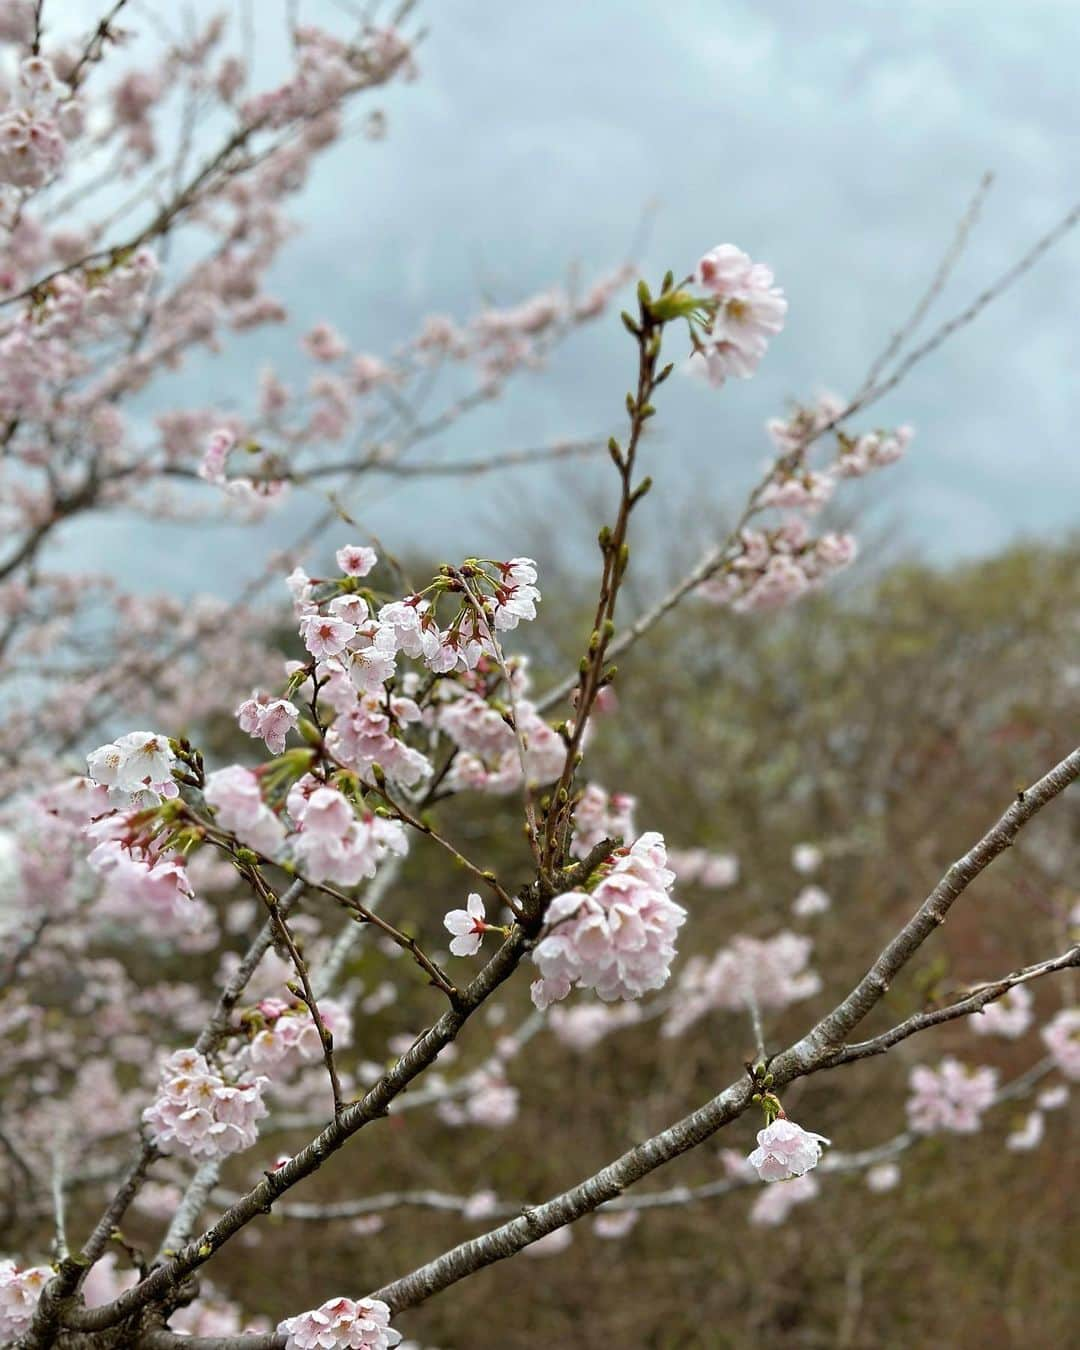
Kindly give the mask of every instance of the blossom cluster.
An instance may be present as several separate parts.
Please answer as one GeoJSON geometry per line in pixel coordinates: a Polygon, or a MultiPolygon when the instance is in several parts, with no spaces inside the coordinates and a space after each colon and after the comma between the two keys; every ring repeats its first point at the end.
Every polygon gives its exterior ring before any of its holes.
{"type": "Polygon", "coordinates": [[[173,1053],[162,1066],[156,1098],[142,1115],[156,1148],[167,1154],[178,1154],[200,1162],[219,1159],[252,1146],[257,1138],[257,1121],[268,1113],[261,1096],[269,1080],[262,1075],[230,1083],[193,1048],[173,1053]]]}
{"type": "Polygon", "coordinates": [[[390,1350],[401,1342],[401,1334],[389,1326],[390,1312],[388,1305],[377,1299],[350,1300],[346,1297],[326,1301],[318,1308],[284,1320],[278,1324],[277,1331],[287,1337],[285,1350],[390,1350]]]}
{"type": "Polygon", "coordinates": [[[545,934],[532,953],[540,975],[531,990],[534,1003],[541,1009],[566,997],[573,986],[594,990],[603,1001],[637,998],[666,984],[675,952],[674,939],[687,914],[669,895],[676,876],[667,866],[663,837],[656,833],[644,834],[628,848],[618,849],[600,869],[600,877],[591,890],[557,895],[547,910],[545,934]]]}
{"type": "Polygon", "coordinates": [[[729,606],[737,612],[769,611],[784,608],[852,563],[858,547],[853,535],[830,532],[813,539],[807,522],[801,516],[792,516],[774,530],[743,529],[740,533],[737,547],[720,573],[701,584],[701,593],[712,602],[729,606]]]}
{"type": "Polygon", "coordinates": [[[204,787],[204,799],[215,811],[218,824],[235,835],[242,844],[269,857],[276,857],[283,846],[286,834],[285,826],[263,798],[258,777],[250,770],[238,765],[232,765],[207,775],[204,787]]]}
{"type": "Polygon", "coordinates": [[[37,1303],[43,1288],[52,1275],[48,1267],[35,1267],[21,1268],[11,1259],[1,1259],[0,1264],[0,1339],[5,1343],[13,1343],[29,1329],[37,1303]]]}
{"type": "MultiPolygon", "coordinates": [[[[625,840],[635,837],[634,818],[636,799],[628,794],[608,794],[599,784],[588,783],[582,792],[573,812],[574,835],[570,847],[571,856],[581,859],[587,858],[590,852],[606,838],[625,840]]],[[[668,865],[679,875],[679,870],[669,856],[668,865]]]]}
{"type": "Polygon", "coordinates": [[[417,594],[383,605],[375,614],[363,596],[351,590],[323,602],[316,599],[307,577],[296,573],[289,579],[298,613],[301,639],[316,662],[338,656],[358,689],[375,693],[394,673],[397,653],[419,660],[434,674],[473,670],[482,657],[498,658],[495,633],[515,629],[521,619],[534,619],[539,594],[535,562],[525,557],[503,562],[468,561],[451,577],[444,577],[433,583],[434,603],[417,594]],[[450,592],[464,596],[451,623],[443,628],[437,621],[438,601],[450,592]]]}
{"type": "Polygon", "coordinates": [[[1053,1017],[1042,1030],[1042,1038],[1056,1066],[1067,1079],[1080,1082],[1080,1007],[1070,1007],[1062,1010],[1053,1017]]]}
{"type": "Polygon", "coordinates": [[[286,804],[297,831],[291,838],[292,852],[305,877],[312,882],[329,880],[348,887],[374,875],[378,864],[390,852],[404,854],[408,848],[404,830],[400,823],[378,817],[368,810],[358,816],[349,800],[339,791],[309,775],[296,782],[289,791],[286,804]]]}
{"type": "Polygon", "coordinates": [[[273,754],[279,754],[284,750],[287,736],[296,727],[300,715],[299,710],[291,701],[284,699],[272,699],[254,690],[252,697],[243,701],[235,712],[240,729],[252,737],[263,741],[273,754]]]}
{"type": "Polygon", "coordinates": [[[519,1091],[507,1079],[501,1065],[497,1061],[467,1076],[463,1083],[464,1093],[459,1099],[447,1098],[440,1102],[436,1112],[444,1123],[456,1127],[476,1125],[486,1128],[504,1128],[516,1119],[519,1106],[519,1091]]]}
{"type": "Polygon", "coordinates": [[[711,303],[700,335],[695,334],[695,350],[691,360],[693,365],[701,368],[711,384],[719,388],[729,377],[748,378],[754,374],[767,349],[769,340],[782,330],[787,310],[787,302],[767,266],[752,261],[749,256],[732,244],[721,244],[706,253],[698,263],[694,277],[696,284],[705,291],[711,303]]]}
{"type": "Polygon", "coordinates": [[[218,930],[211,910],[195,893],[181,855],[165,850],[158,839],[148,836],[141,827],[139,812],[110,812],[87,825],[83,834],[96,844],[88,856],[89,865],[105,882],[95,910],[100,917],[116,920],[149,937],[175,939],[183,950],[197,950],[212,945],[218,930]]]}
{"type": "Polygon", "coordinates": [[[981,1127],[981,1116],[993,1103],[998,1083],[997,1070],[986,1066],[970,1069],[952,1057],[945,1057],[936,1071],[925,1065],[917,1065],[911,1071],[909,1078],[910,1095],[907,1104],[907,1112],[910,1128],[919,1134],[930,1134],[940,1130],[965,1134],[976,1133],[981,1127]]]}
{"type": "Polygon", "coordinates": [[[668,863],[681,883],[696,885],[708,890],[723,890],[735,885],[739,877],[739,860],[735,854],[727,852],[715,852],[702,848],[684,850],[669,850],[668,863]]]}
{"type": "Polygon", "coordinates": [[[906,424],[892,431],[879,430],[852,437],[834,425],[846,412],[843,400],[826,393],[810,408],[798,407],[788,419],[771,419],[766,426],[778,454],[767,477],[755,492],[750,507],[751,517],[770,510],[789,512],[776,527],[743,527],[717,572],[700,585],[703,597],[741,612],[766,611],[784,607],[823,584],[854,561],[858,543],[851,534],[831,531],[815,536],[808,521],[830,501],[839,483],[894,463],[904,455],[914,433],[906,424]],[[834,457],[819,469],[809,467],[806,456],[813,442],[834,428],[834,457]]]}
{"type": "Polygon", "coordinates": [[[760,939],[738,934],[711,959],[698,955],[692,956],[680,972],[670,1010],[663,1023],[662,1035],[669,1037],[678,1035],[712,1010],[742,1011],[752,1003],[761,1009],[780,1009],[817,993],[821,987],[821,978],[807,967],[813,945],[811,938],[784,929],[769,939],[760,939]]]}
{"type": "Polygon", "coordinates": [[[89,776],[95,783],[108,789],[110,800],[119,805],[156,805],[162,798],[176,797],[179,790],[171,775],[176,756],[166,737],[150,732],[131,732],[120,737],[117,741],[99,747],[87,757],[89,776]]]}
{"type": "MultiPolygon", "coordinates": [[[[244,1057],[253,1070],[266,1074],[272,1079],[308,1064],[318,1062],[324,1054],[321,1037],[309,1010],[304,1004],[273,998],[261,999],[247,1020],[258,1027],[245,1050],[244,1057]]],[[[336,1051],[348,1047],[352,1039],[352,1017],[347,1005],[338,999],[324,997],[319,1000],[318,1009],[323,1024],[332,1037],[336,1051]]]]}
{"type": "Polygon", "coordinates": [[[83,125],[82,109],[67,87],[57,77],[50,62],[39,54],[24,58],[20,66],[12,104],[0,116],[0,182],[23,190],[36,190],[53,178],[62,166],[66,155],[68,141],[79,135],[83,125]]]}
{"type": "Polygon", "coordinates": [[[1025,1034],[1034,1021],[1033,997],[1029,989],[1022,985],[1016,985],[1000,998],[986,1005],[980,1013],[971,1018],[969,1024],[973,1032],[980,1035],[994,1035],[1009,1039],[1016,1039],[1025,1034]]]}

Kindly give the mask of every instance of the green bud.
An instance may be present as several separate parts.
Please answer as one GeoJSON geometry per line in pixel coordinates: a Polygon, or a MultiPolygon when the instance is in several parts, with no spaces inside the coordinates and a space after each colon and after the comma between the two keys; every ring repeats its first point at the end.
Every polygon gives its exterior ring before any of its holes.
{"type": "Polygon", "coordinates": [[[634,490],[630,499],[631,505],[635,505],[640,500],[650,491],[653,484],[652,476],[646,476],[634,490]]]}
{"type": "Polygon", "coordinates": [[[321,744],[322,737],[316,726],[308,718],[301,718],[298,723],[298,729],[303,738],[309,745],[316,746],[321,744]]]}
{"type": "Polygon", "coordinates": [[[651,304],[651,314],[657,320],[664,322],[680,318],[688,318],[702,307],[701,299],[684,290],[668,290],[651,304]]]}

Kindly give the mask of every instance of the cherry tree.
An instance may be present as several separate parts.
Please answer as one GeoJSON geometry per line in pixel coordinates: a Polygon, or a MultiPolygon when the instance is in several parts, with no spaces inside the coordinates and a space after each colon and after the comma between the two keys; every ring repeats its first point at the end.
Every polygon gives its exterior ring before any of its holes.
{"type": "MultiPolygon", "coordinates": [[[[850,399],[824,395],[769,421],[770,460],[734,525],[668,591],[623,620],[634,529],[656,473],[677,471],[649,438],[681,366],[716,389],[752,377],[786,322],[787,299],[769,267],[730,242],[706,249],[614,311],[634,271],[618,264],[584,288],[558,288],[458,319],[437,315],[392,353],[358,352],[327,322],[297,336],[308,381],[302,394],[268,368],[228,408],[171,406],[168,379],[198,352],[289,317],[267,280],[291,228],[287,212],[319,155],[350,132],[379,139],[387,127],[369,100],[389,84],[419,78],[422,32],[409,4],[333,32],[288,21],[293,69],[279,86],[259,91],[224,19],[163,36],[154,59],[127,61],[127,38],[141,20],[117,0],[88,33],[69,35],[42,0],[8,0],[0,16],[9,83],[0,122],[0,521],[0,670],[8,710],[0,726],[5,915],[0,933],[0,1155],[9,1191],[0,1284],[0,1343],[22,1347],[385,1347],[402,1343],[392,1319],[499,1260],[563,1245],[584,1215],[615,1241],[656,1210],[753,1187],[755,1223],[780,1226],[836,1172],[859,1172],[876,1193],[899,1185],[901,1156],[935,1133],[973,1134],[1002,1101],[1024,1100],[1029,1113],[1006,1147],[1031,1150],[1080,1072],[1080,1011],[1067,1005],[1039,1021],[1031,985],[1080,964],[1074,916],[1062,949],[1013,969],[974,973],[966,989],[876,1031],[863,1026],[976,880],[1080,774],[1080,749],[1001,801],[1001,813],[941,875],[848,989],[838,988],[808,932],[734,933],[712,954],[678,955],[695,918],[686,893],[735,886],[741,857],[639,826],[635,799],[589,778],[590,747],[619,730],[617,662],[671,615],[725,607],[767,622],[856,562],[855,535],[818,525],[819,514],[853,479],[883,475],[912,445],[912,428],[874,425],[871,408],[1026,271],[1077,221],[1075,210],[962,310],[916,341],[975,220],[981,189],[938,273],[850,399]],[[385,1117],[429,1109],[450,1129],[506,1130],[526,1106],[509,1072],[544,1034],[573,1056],[645,1022],[674,1053],[719,1009],[745,1018],[754,1050],[709,1099],[584,1176],[568,1157],[565,1189],[530,1204],[466,1178],[454,1194],[394,1176],[383,1193],[312,1204],[303,1183],[385,1117]],[[572,479],[580,457],[609,459],[611,499],[575,669],[538,682],[523,639],[544,613],[534,560],[479,556],[464,518],[460,553],[416,580],[351,522],[339,493],[372,476],[485,475],[540,461],[572,479]],[[315,1243],[330,1222],[369,1223],[401,1208],[453,1213],[482,1230],[376,1289],[358,1285],[272,1324],[213,1285],[218,1254],[274,1213],[315,1243]],[[258,582],[232,601],[128,594],[113,576],[75,575],[49,561],[65,522],[123,508],[148,519],[281,521],[258,582]],[[606,323],[626,346],[631,385],[619,434],[435,462],[414,453],[590,323],[606,323]],[[937,1026],[968,1017],[979,1036],[1040,1041],[1043,1055],[1010,1084],[973,1054],[914,1066],[904,1128],[869,1150],[790,1118],[783,1101],[798,1081],[879,1055],[937,1026]],[[637,1188],[640,1181],[731,1127],[722,1176],[703,1187],[637,1188]],[[363,1028],[405,988],[426,1020],[381,1063],[363,1028]],[[439,881],[395,906],[410,852],[421,844],[445,856],[459,887],[439,881]],[[458,829],[463,807],[524,832],[513,865],[493,867],[491,838],[458,829]],[[392,980],[361,990],[349,967],[365,943],[395,955],[392,980]],[[788,1046],[772,1041],[770,1014],[812,999],[822,1008],[788,1046]],[[318,493],[326,509],[301,538],[286,537],[289,493],[318,493]],[[487,1046],[503,993],[527,984],[532,1011],[487,1046]],[[121,1225],[137,1210],[160,1224],[156,1251],[133,1246],[121,1225]],[[332,529],[341,535],[331,561],[310,576],[304,560],[332,529]],[[453,390],[436,412],[418,412],[440,370],[453,390]],[[452,1072],[455,1054],[480,1047],[475,1067],[452,1072]],[[98,1217],[76,1234],[73,1199],[98,1217]],[[271,619],[255,602],[274,583],[271,619]],[[283,1154],[274,1134],[303,1141],[283,1154]]],[[[791,854],[794,920],[810,924],[833,905],[821,873],[831,842],[803,840],[791,854]]]]}

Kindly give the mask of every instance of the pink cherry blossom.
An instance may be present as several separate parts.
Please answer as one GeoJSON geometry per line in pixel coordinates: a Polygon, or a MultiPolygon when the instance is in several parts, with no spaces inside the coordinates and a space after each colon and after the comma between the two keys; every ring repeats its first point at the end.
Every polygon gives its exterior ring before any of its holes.
{"type": "MultiPolygon", "coordinates": [[[[306,1005],[282,1003],[276,1000],[262,1000],[257,1010],[264,1025],[255,1034],[246,1048],[243,1061],[256,1071],[267,1074],[275,1082],[306,1064],[320,1062],[324,1052],[318,1029],[306,1005]]],[[[339,999],[323,996],[318,1000],[318,1009],[324,1026],[331,1034],[336,1052],[347,1048],[352,1042],[352,1017],[347,1006],[339,999]]]]}
{"type": "Polygon", "coordinates": [[[1057,1067],[1065,1077],[1073,1081],[1080,1081],[1080,1008],[1074,1007],[1061,1010],[1042,1030],[1041,1036],[1057,1067]]]}
{"type": "Polygon", "coordinates": [[[161,1070],[157,1098],[143,1113],[143,1120],[155,1145],[162,1153],[183,1155],[198,1161],[216,1160],[252,1146],[257,1138],[256,1122],[268,1113],[261,1096],[269,1080],[262,1076],[230,1083],[194,1050],[183,1050],[171,1055],[161,1070]]]}
{"type": "Polygon", "coordinates": [[[5,1342],[12,1343],[29,1330],[41,1292],[53,1273],[47,1266],[21,1268],[13,1260],[0,1260],[0,1336],[5,1342]]]}
{"type": "Polygon", "coordinates": [[[968,1024],[977,1035],[994,1035],[1009,1039],[1020,1038],[1034,1023],[1033,997],[1029,989],[1021,984],[1010,989],[999,999],[986,1005],[981,1011],[970,1018],[968,1024]]]}
{"type": "Polygon", "coordinates": [[[771,1182],[801,1176],[816,1166],[822,1155],[822,1145],[831,1142],[823,1136],[808,1131],[785,1117],[779,1117],[757,1134],[758,1147],[748,1156],[748,1161],[763,1182],[771,1182]]]}
{"type": "Polygon", "coordinates": [[[324,322],[318,324],[302,338],[303,349],[314,359],[323,362],[334,362],[347,352],[347,346],[339,333],[329,323],[324,322]]]}
{"type": "Polygon", "coordinates": [[[375,550],[369,547],[358,545],[350,545],[337,550],[335,556],[337,563],[343,574],[350,576],[361,578],[368,575],[374,568],[378,561],[378,556],[375,550]]]}
{"type": "Polygon", "coordinates": [[[782,330],[788,304],[781,290],[773,285],[773,274],[765,265],[753,263],[747,255],[733,245],[725,244],[710,250],[696,266],[695,281],[708,292],[716,310],[706,322],[704,338],[700,338],[694,361],[702,366],[710,382],[719,387],[729,375],[747,379],[754,374],[771,338],[782,330]]]}
{"type": "Polygon", "coordinates": [[[618,1240],[628,1235],[636,1225],[640,1217],[640,1211],[632,1208],[617,1210],[608,1210],[606,1206],[602,1206],[596,1211],[593,1226],[593,1232],[597,1237],[609,1240],[618,1240]]]}
{"type": "Polygon", "coordinates": [[[349,886],[374,875],[378,864],[389,852],[404,854],[408,845],[402,827],[398,822],[379,818],[368,812],[358,815],[343,794],[308,777],[293,785],[285,802],[298,831],[289,837],[292,851],[306,879],[313,882],[328,880],[349,886]]]}
{"type": "Polygon", "coordinates": [[[538,1258],[556,1255],[566,1250],[573,1243],[573,1235],[571,1227],[567,1225],[556,1229],[530,1244],[524,1250],[525,1255],[538,1258]]]}
{"type": "Polygon", "coordinates": [[[208,774],[203,792],[207,801],[215,809],[218,825],[236,835],[241,843],[269,857],[277,856],[285,840],[285,828],[277,816],[263,801],[257,776],[248,769],[234,765],[208,774]]]}
{"type": "Polygon", "coordinates": [[[224,428],[215,431],[209,439],[206,450],[198,471],[199,476],[209,483],[222,484],[227,480],[225,471],[227,460],[236,442],[234,432],[224,428]]]}
{"type": "Polygon", "coordinates": [[[757,1196],[749,1212],[750,1222],[757,1226],[776,1227],[783,1225],[793,1207],[815,1198],[821,1192],[817,1179],[810,1175],[801,1175],[767,1187],[757,1196]]]}
{"type": "Polygon", "coordinates": [[[284,1320],[278,1324],[277,1332],[286,1336],[285,1350],[390,1350],[401,1342],[401,1334],[389,1326],[390,1310],[387,1304],[377,1299],[352,1300],[347,1298],[338,1298],[326,1302],[316,1309],[284,1320]]]}
{"type": "Polygon", "coordinates": [[[1070,1093],[1068,1087],[1064,1084],[1058,1084],[1050,1088],[1044,1089],[1037,1095],[1036,1104],[1043,1111],[1059,1109],[1068,1103],[1070,1093]]]}
{"type": "Polygon", "coordinates": [[[809,937],[785,930],[765,940],[738,934],[710,960],[702,955],[694,955],[681,970],[672,999],[672,1006],[661,1028],[665,1038],[679,1035],[695,1022],[714,1009],[743,1012],[751,1002],[763,1009],[779,1009],[813,995],[821,989],[821,978],[806,966],[814,945],[809,937]]]}
{"type": "Polygon", "coordinates": [[[714,853],[702,848],[681,850],[669,850],[668,864],[674,870],[681,883],[698,885],[706,889],[727,889],[738,882],[740,868],[738,858],[732,853],[714,853]]]}
{"type": "Polygon", "coordinates": [[[316,613],[304,615],[301,619],[299,630],[307,650],[318,659],[335,656],[342,652],[356,636],[357,630],[355,625],[328,615],[324,616],[316,613]]]}
{"type": "Polygon", "coordinates": [[[998,1081],[998,1070],[988,1067],[969,1069],[953,1057],[945,1057],[936,1071],[924,1065],[916,1065],[909,1075],[910,1096],[907,1103],[907,1111],[910,1128],[917,1133],[926,1134],[942,1131],[966,1134],[976,1133],[981,1128],[981,1116],[993,1103],[998,1081]]]}
{"type": "Polygon", "coordinates": [[[236,714],[240,728],[254,738],[262,739],[273,754],[280,754],[284,749],[288,733],[297,725],[300,713],[294,704],[284,699],[270,699],[268,695],[256,693],[238,706],[236,714]]]}
{"type": "Polygon", "coordinates": [[[640,837],[630,848],[616,850],[592,892],[574,892],[556,897],[547,911],[545,933],[532,955],[542,977],[532,985],[533,1002],[541,1009],[566,997],[574,986],[594,989],[601,1000],[633,999],[666,983],[675,953],[674,939],[687,914],[668,894],[675,875],[667,868],[663,837],[653,832],[640,837]]]}
{"type": "Polygon", "coordinates": [[[591,850],[607,838],[622,840],[636,836],[632,817],[637,799],[625,794],[609,794],[597,784],[589,783],[585,788],[573,812],[574,836],[569,851],[576,858],[586,858],[591,850]]]}

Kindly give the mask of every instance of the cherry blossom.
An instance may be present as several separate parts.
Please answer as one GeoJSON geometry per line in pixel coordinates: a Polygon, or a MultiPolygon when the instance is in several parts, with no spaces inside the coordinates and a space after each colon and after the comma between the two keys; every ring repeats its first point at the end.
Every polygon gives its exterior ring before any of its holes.
{"type": "Polygon", "coordinates": [[[567,1250],[573,1241],[573,1232],[569,1225],[555,1229],[529,1245],[523,1250],[527,1256],[540,1258],[555,1255],[567,1250]]]}
{"type": "Polygon", "coordinates": [[[771,338],[782,330],[787,309],[787,302],[767,266],[755,262],[732,244],[722,244],[709,251],[697,265],[694,281],[709,294],[713,309],[703,326],[703,335],[695,338],[695,353],[691,363],[702,367],[710,383],[720,387],[729,376],[748,378],[754,374],[771,338]]]}
{"type": "Polygon", "coordinates": [[[633,837],[636,833],[633,822],[636,799],[626,794],[608,794],[599,784],[589,783],[584,789],[573,813],[574,833],[570,851],[575,858],[586,858],[592,850],[606,838],[625,839],[633,837]]]}
{"type": "MultiPolygon", "coordinates": [[[[324,1054],[321,1037],[309,1010],[305,1005],[264,998],[253,1011],[252,1024],[261,1024],[244,1051],[245,1062],[255,1071],[266,1074],[274,1081],[306,1064],[318,1063],[324,1054]]],[[[339,1051],[348,1047],[352,1040],[352,1017],[347,1005],[338,999],[325,996],[318,1001],[319,1014],[324,1026],[332,1037],[335,1050],[339,1051]]]]}
{"type": "Polygon", "coordinates": [[[972,1031],[980,1035],[994,1035],[1015,1040],[1023,1035],[1034,1022],[1033,995],[1024,985],[1017,985],[1010,989],[999,999],[987,1004],[980,1012],[972,1017],[969,1022],[972,1031]]]}
{"type": "Polygon", "coordinates": [[[1041,1112],[1036,1110],[1028,1113],[1020,1127],[1008,1135],[1006,1139],[1006,1146],[1010,1151],[1019,1152],[1024,1152],[1032,1150],[1037,1147],[1042,1140],[1045,1132],[1045,1125],[1044,1118],[1041,1112]]]}
{"type": "Polygon", "coordinates": [[[469,1075],[465,1085],[467,1090],[461,1100],[444,1100],[438,1104],[437,1113],[445,1123],[455,1127],[478,1125],[487,1128],[505,1128],[516,1119],[519,1107],[519,1092],[506,1078],[500,1066],[494,1065],[469,1075]]]}
{"type": "Polygon", "coordinates": [[[817,973],[806,968],[813,946],[811,938],[784,929],[770,939],[760,939],[738,934],[710,960],[702,955],[693,955],[680,972],[672,1000],[672,1007],[663,1024],[662,1034],[667,1037],[676,1036],[713,1009],[742,1011],[752,1003],[763,1009],[782,1008],[815,994],[821,989],[821,980],[817,973]]]}
{"type": "Polygon", "coordinates": [[[302,338],[303,349],[314,359],[323,362],[334,362],[344,355],[347,350],[346,344],[339,333],[328,323],[319,323],[302,338]]]}
{"type": "Polygon", "coordinates": [[[401,1342],[401,1334],[389,1326],[390,1310],[384,1302],[376,1299],[351,1300],[345,1297],[326,1301],[317,1309],[283,1320],[278,1324],[277,1332],[286,1337],[286,1350],[334,1350],[338,1346],[344,1350],[390,1350],[401,1342]]]}
{"type": "Polygon", "coordinates": [[[357,635],[357,627],[353,624],[329,615],[321,615],[317,613],[304,615],[300,622],[300,634],[308,651],[315,657],[320,659],[335,656],[344,651],[349,644],[357,635]]]}
{"type": "Polygon", "coordinates": [[[499,630],[513,630],[521,619],[532,620],[536,618],[536,604],[540,599],[540,593],[536,587],[537,571],[535,562],[528,558],[516,558],[498,565],[501,579],[495,591],[495,627],[499,630]]]}
{"type": "Polygon", "coordinates": [[[799,892],[791,906],[792,913],[799,917],[811,917],[826,912],[831,906],[831,899],[826,891],[817,885],[808,885],[799,892]]]}
{"type": "Polygon", "coordinates": [[[10,1259],[2,1259],[0,1263],[0,1338],[12,1343],[28,1331],[42,1290],[53,1273],[45,1266],[22,1268],[10,1259]]]}
{"type": "Polygon", "coordinates": [[[614,1031],[622,1027],[635,1024],[641,1019],[640,1006],[633,1002],[614,1007],[599,1003],[582,1003],[572,1006],[556,1006],[551,1009],[548,1020],[552,1031],[563,1044],[580,1053],[586,1052],[614,1031]]]}
{"type": "Polygon", "coordinates": [[[214,808],[218,824],[235,835],[241,843],[269,857],[276,857],[284,842],[286,831],[280,819],[264,802],[256,775],[251,771],[237,764],[208,774],[203,792],[207,803],[214,808]]]}
{"type": "Polygon", "coordinates": [[[533,1002],[541,1009],[566,997],[574,986],[594,989],[603,1001],[635,998],[666,983],[675,953],[674,939],[687,914],[668,894],[675,877],[667,867],[663,836],[650,833],[641,836],[630,848],[619,849],[612,855],[592,892],[575,892],[556,897],[547,911],[545,935],[532,953],[541,977],[532,987],[533,1002]]]}
{"type": "Polygon", "coordinates": [[[197,1161],[216,1160],[252,1146],[257,1138],[256,1122],[268,1113],[261,1096],[269,1080],[262,1076],[231,1083],[209,1065],[204,1056],[192,1049],[175,1052],[165,1063],[161,1071],[157,1098],[143,1113],[143,1120],[155,1144],[163,1153],[185,1155],[197,1161]]]}
{"type": "Polygon", "coordinates": [[[593,1226],[593,1232],[597,1237],[609,1240],[616,1240],[627,1236],[636,1225],[640,1217],[640,1213],[637,1209],[608,1210],[604,1205],[596,1211],[593,1226]]]}
{"type": "Polygon", "coordinates": [[[489,1218],[497,1212],[498,1197],[494,1191],[488,1190],[481,1190],[473,1194],[466,1199],[462,1212],[464,1218],[475,1221],[489,1218]]]}
{"type": "Polygon", "coordinates": [[[1057,1067],[1065,1077],[1073,1081],[1080,1081],[1080,1009],[1075,1007],[1062,1010],[1042,1028],[1041,1036],[1057,1067]]]}
{"type": "Polygon", "coordinates": [[[350,545],[337,550],[335,557],[338,565],[344,575],[360,578],[367,576],[374,568],[378,561],[378,556],[375,550],[369,547],[358,545],[350,545]]]}
{"type": "Polygon", "coordinates": [[[408,849],[403,827],[398,822],[379,818],[368,812],[358,815],[342,793],[307,776],[289,790],[286,805],[297,830],[290,838],[291,849],[306,878],[314,882],[329,880],[349,887],[364,878],[374,876],[378,863],[390,852],[402,854],[408,849]]]}
{"type": "Polygon", "coordinates": [[[1059,1109],[1068,1103],[1069,1095],[1069,1090],[1065,1084],[1059,1084],[1043,1090],[1037,1095],[1036,1102],[1039,1109],[1043,1111],[1059,1109]]]}
{"type": "Polygon", "coordinates": [[[899,1166],[893,1162],[884,1162],[873,1166],[868,1169],[865,1177],[867,1188],[876,1193],[883,1193],[893,1190],[899,1185],[901,1178],[901,1172],[899,1166]]]}
{"type": "Polygon", "coordinates": [[[457,956],[466,956],[475,955],[480,949],[485,932],[492,927],[485,922],[485,908],[482,898],[476,893],[469,893],[466,909],[451,910],[444,916],[444,926],[453,935],[450,945],[450,952],[457,956]]]}
{"type": "Polygon", "coordinates": [[[910,1128],[918,1133],[929,1134],[940,1130],[965,1134],[976,1133],[981,1127],[981,1114],[992,1105],[998,1082],[997,1070],[989,1067],[969,1069],[953,1057],[945,1057],[936,1071],[924,1065],[916,1065],[909,1075],[910,1096],[906,1105],[910,1128]]]}
{"type": "Polygon", "coordinates": [[[166,737],[149,732],[131,732],[90,753],[87,758],[88,772],[94,782],[109,789],[110,798],[118,803],[154,803],[162,797],[176,796],[178,790],[172,778],[172,768],[176,757],[166,737]]]}
{"type": "Polygon", "coordinates": [[[696,849],[669,851],[668,862],[680,881],[687,884],[696,884],[706,889],[727,889],[735,884],[739,877],[739,860],[733,853],[715,853],[700,848],[696,849]]]}
{"type": "Polygon", "coordinates": [[[794,870],[803,875],[810,875],[819,868],[823,860],[823,853],[820,847],[812,843],[804,842],[795,845],[791,854],[791,863],[794,870]]]}
{"type": "Polygon", "coordinates": [[[782,1115],[757,1133],[758,1146],[748,1157],[748,1161],[763,1182],[771,1182],[801,1176],[816,1166],[822,1155],[822,1145],[830,1142],[827,1138],[803,1128],[782,1115]]]}
{"type": "Polygon", "coordinates": [[[777,1227],[783,1224],[794,1207],[815,1198],[821,1192],[817,1179],[810,1175],[801,1175],[767,1187],[757,1196],[749,1212],[750,1222],[756,1226],[777,1227]]]}
{"type": "Polygon", "coordinates": [[[284,699],[273,699],[256,691],[254,695],[240,704],[236,711],[239,728],[254,738],[262,739],[272,753],[279,754],[284,750],[288,733],[295,728],[300,716],[299,711],[292,702],[284,699]]]}

